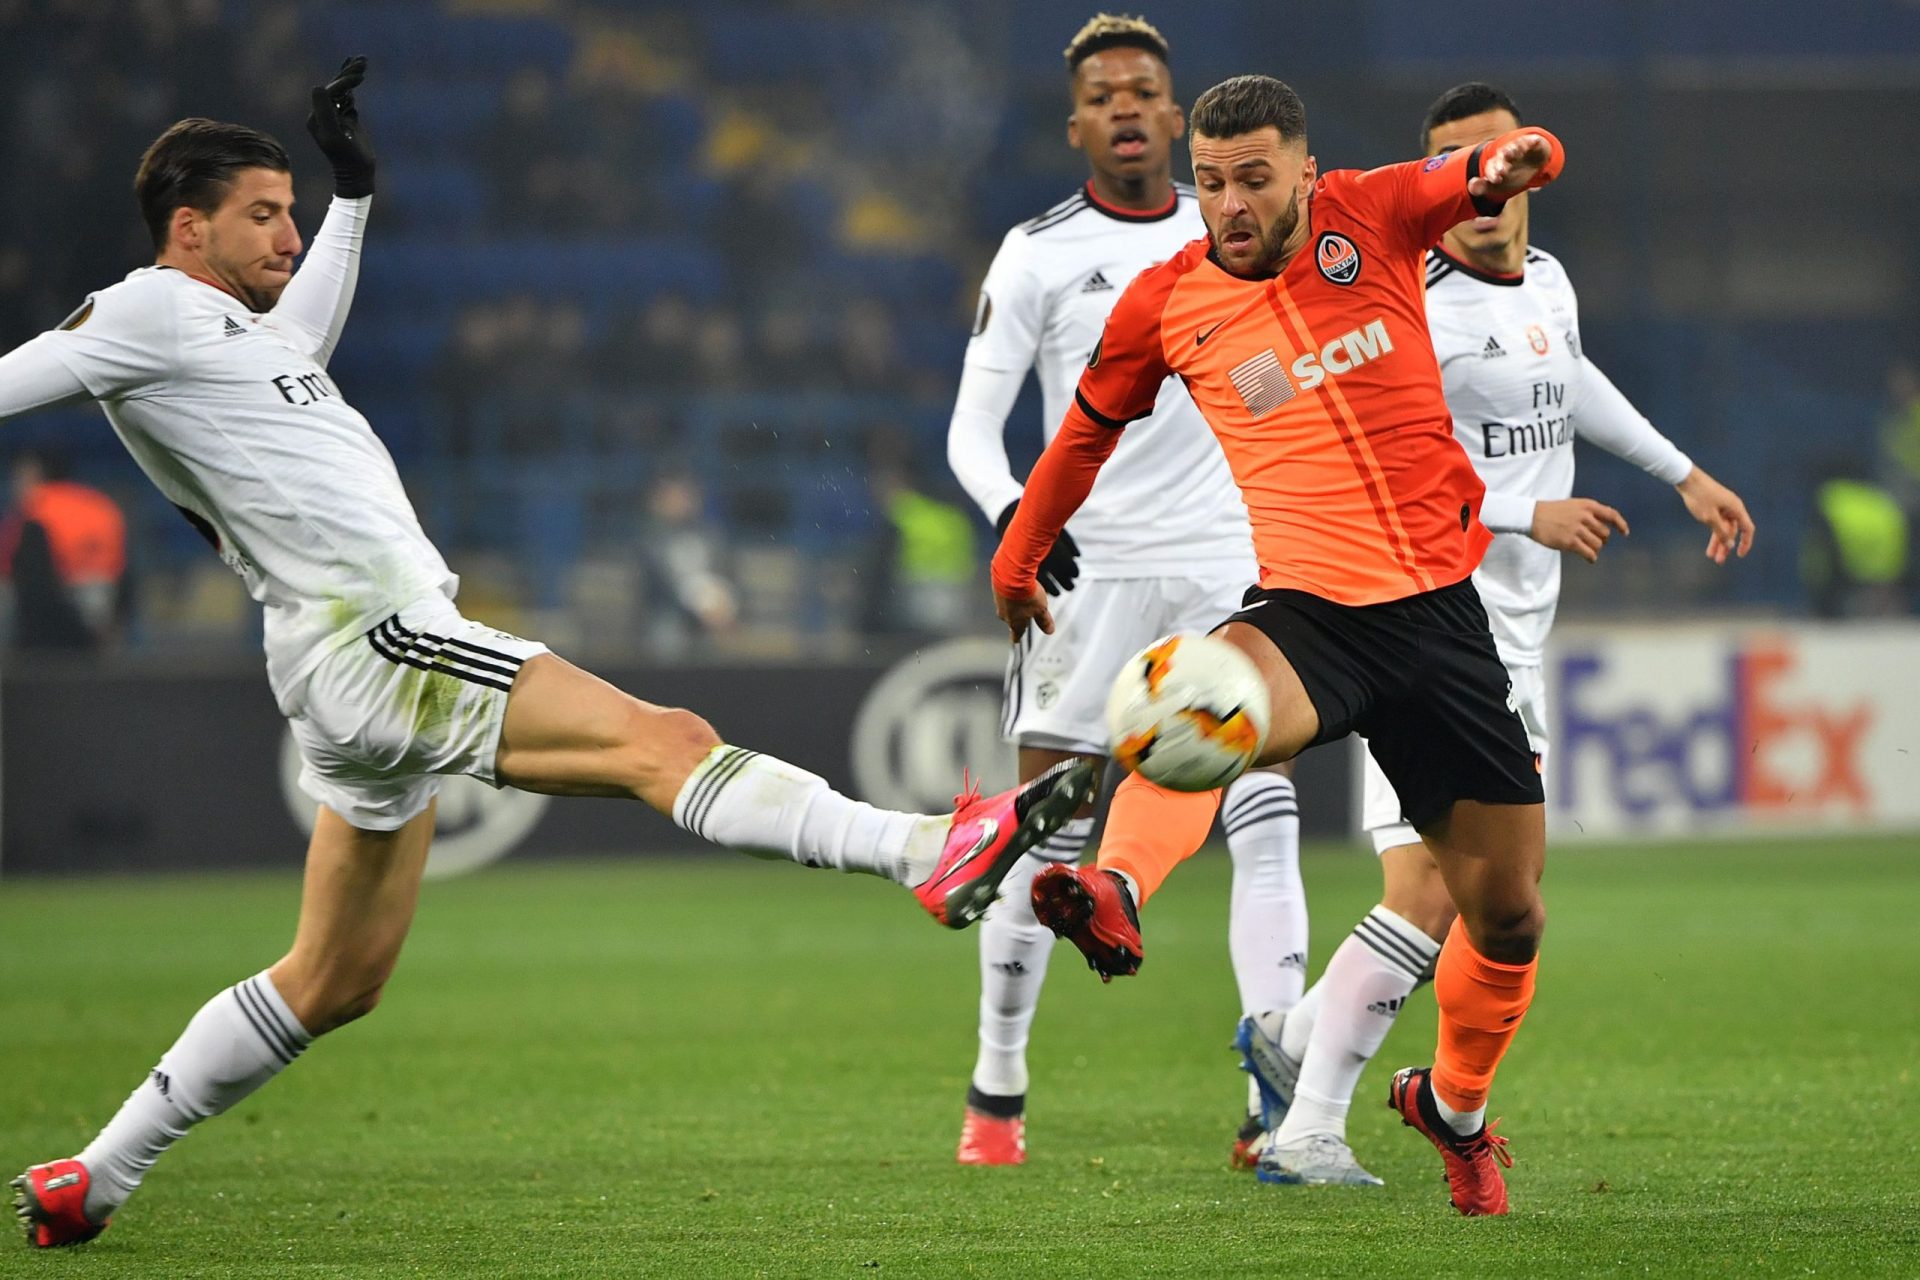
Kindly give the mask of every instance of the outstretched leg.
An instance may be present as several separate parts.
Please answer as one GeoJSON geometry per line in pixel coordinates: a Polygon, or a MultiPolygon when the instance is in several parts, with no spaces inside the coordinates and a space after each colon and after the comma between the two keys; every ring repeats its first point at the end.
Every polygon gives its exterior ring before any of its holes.
{"type": "Polygon", "coordinates": [[[291,1064],[315,1038],[371,1011],[395,965],[412,919],[433,829],[433,807],[429,806],[394,831],[359,830],[322,806],[309,847],[299,922],[291,950],[272,967],[220,992],[204,1005],[99,1135],[76,1158],[30,1169],[16,1181],[17,1204],[32,1243],[43,1246],[77,1243],[94,1235],[133,1193],[159,1157],[194,1125],[228,1110],[291,1064]]]}
{"type": "Polygon", "coordinates": [[[499,781],[522,789],[564,795],[630,796],[642,800],[697,836],[748,853],[883,877],[913,889],[927,911],[949,927],[965,927],[986,912],[1001,880],[1022,855],[1057,830],[1092,794],[1095,778],[1084,762],[1063,765],[1012,791],[991,797],[962,796],[950,816],[915,815],[884,810],[838,793],[820,776],[760,753],[729,745],[697,713],[643,702],[550,653],[526,661],[509,697],[495,769],[499,781]]]}

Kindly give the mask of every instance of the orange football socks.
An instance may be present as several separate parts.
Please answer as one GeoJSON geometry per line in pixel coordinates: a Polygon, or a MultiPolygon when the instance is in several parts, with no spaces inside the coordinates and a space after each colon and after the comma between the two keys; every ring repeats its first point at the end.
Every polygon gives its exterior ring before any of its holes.
{"type": "Polygon", "coordinates": [[[1221,801],[1222,791],[1182,792],[1159,787],[1137,774],[1129,774],[1115,791],[1098,857],[1099,868],[1126,874],[1136,884],[1136,907],[1142,907],[1176,866],[1204,844],[1221,801]]]}
{"type": "Polygon", "coordinates": [[[1439,1100],[1458,1113],[1473,1113],[1483,1109],[1493,1077],[1533,998],[1538,958],[1519,966],[1488,960],[1474,948],[1461,922],[1456,919],[1441,951],[1434,981],[1439,1013],[1438,1045],[1430,1083],[1439,1100]]]}

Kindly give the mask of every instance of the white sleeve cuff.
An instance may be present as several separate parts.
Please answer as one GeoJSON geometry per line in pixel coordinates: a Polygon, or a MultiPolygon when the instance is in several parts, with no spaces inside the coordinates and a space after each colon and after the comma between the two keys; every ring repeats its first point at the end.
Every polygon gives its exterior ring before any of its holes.
{"type": "Polygon", "coordinates": [[[1676,447],[1670,457],[1663,459],[1656,465],[1649,467],[1650,473],[1670,485],[1677,486],[1685,480],[1694,470],[1694,465],[1690,458],[1676,447]]]}
{"type": "Polygon", "coordinates": [[[1527,497],[1489,491],[1484,494],[1480,515],[1481,522],[1496,533],[1509,533],[1530,534],[1537,500],[1527,497]]]}

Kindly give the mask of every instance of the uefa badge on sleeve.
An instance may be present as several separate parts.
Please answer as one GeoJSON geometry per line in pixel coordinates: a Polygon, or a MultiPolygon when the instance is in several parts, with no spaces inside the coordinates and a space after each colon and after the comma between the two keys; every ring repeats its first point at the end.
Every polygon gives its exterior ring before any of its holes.
{"type": "Polygon", "coordinates": [[[1328,231],[1321,234],[1317,241],[1315,256],[1319,271],[1329,281],[1337,285],[1346,286],[1353,284],[1361,269],[1361,255],[1352,241],[1340,233],[1328,231]]]}

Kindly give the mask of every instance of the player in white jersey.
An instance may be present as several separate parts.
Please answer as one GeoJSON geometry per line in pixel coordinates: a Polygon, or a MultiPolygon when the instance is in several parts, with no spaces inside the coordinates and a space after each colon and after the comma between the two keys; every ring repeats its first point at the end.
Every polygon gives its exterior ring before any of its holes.
{"type": "MultiPolygon", "coordinates": [[[[1510,200],[1497,217],[1474,218],[1451,229],[1428,258],[1426,313],[1456,435],[1487,487],[1480,518],[1497,535],[1473,577],[1538,763],[1544,768],[1548,739],[1542,661],[1559,594],[1561,552],[1571,551],[1594,562],[1614,531],[1629,532],[1619,512],[1592,499],[1572,497],[1575,438],[1590,440],[1675,488],[1690,514],[1711,530],[1706,554],[1717,563],[1750,550],[1755,527],[1740,498],[1695,465],[1632,406],[1582,351],[1575,293],[1559,261],[1528,243],[1528,196],[1510,200]]],[[[1347,1110],[1361,1071],[1380,1046],[1410,991],[1428,976],[1457,913],[1437,866],[1369,753],[1364,764],[1363,820],[1383,864],[1384,898],[1340,945],[1313,989],[1285,1016],[1245,1026],[1249,1068],[1262,1086],[1274,1132],[1259,1144],[1263,1181],[1376,1186],[1379,1181],[1357,1164],[1345,1140],[1347,1110]]],[[[1428,156],[1472,146],[1520,126],[1519,113],[1508,96],[1487,84],[1468,83],[1443,94],[1428,111],[1421,140],[1428,156]]]]}
{"type": "Polygon", "coordinates": [[[77,1157],[34,1166],[14,1180],[17,1209],[33,1246],[71,1245],[96,1236],[165,1149],[196,1123],[228,1109],[293,1061],[315,1037],[370,1012],[393,968],[414,912],[440,775],[463,774],[538,792],[639,798],[701,837],[768,857],[883,876],[909,887],[936,920],[960,928],[984,911],[1002,874],[1092,795],[1092,768],[1076,764],[997,797],[962,796],[951,818],[890,813],[850,800],[807,771],[724,743],[697,714],[634,699],[531,642],[466,621],[453,603],[457,580],[422,532],[386,450],[325,371],[351,303],[375,165],[353,102],[365,60],[351,59],[333,83],[315,90],[309,128],[334,167],[336,198],[300,272],[288,157],[278,143],[253,129],[198,119],[178,122],[148,149],[135,184],[157,261],[94,295],[62,325],[0,358],[0,420],[48,405],[95,399],[148,476],[209,539],[264,607],[269,679],[305,760],[301,783],[319,805],[293,947],[280,961],[207,1001],[102,1132],[77,1157]]]}
{"type": "MultiPolygon", "coordinates": [[[[951,468],[986,516],[1004,531],[1022,493],[1003,444],[1006,420],[1030,369],[1038,376],[1048,434],[1062,421],[1114,302],[1131,279],[1205,232],[1191,188],[1173,181],[1171,151],[1185,124],[1173,94],[1165,40],[1148,22],[1102,14],[1085,25],[1065,50],[1072,102],[1067,142],[1087,156],[1091,178],[1075,195],[1007,233],[984,281],[949,433],[951,468]]],[[[1177,379],[1168,379],[1151,416],[1135,423],[1041,569],[1041,581],[1056,598],[1052,636],[1033,628],[1012,653],[1006,683],[1005,734],[1018,745],[1023,780],[1072,759],[1103,760],[1108,750],[1103,706],[1120,665],[1150,642],[1173,631],[1209,631],[1239,608],[1256,568],[1246,512],[1217,442],[1177,379]]],[[[1026,1045],[1055,936],[1036,920],[1026,887],[1047,861],[1074,861],[1087,845],[1095,821],[1088,811],[1016,866],[982,925],[979,1051],[968,1092],[958,1159],[964,1163],[1021,1163],[1025,1153],[1026,1045]]],[[[1221,813],[1235,867],[1228,941],[1245,1012],[1283,1011],[1299,998],[1304,982],[1306,915],[1298,868],[1298,816],[1291,779],[1279,771],[1249,773],[1230,788],[1221,813]]]]}

